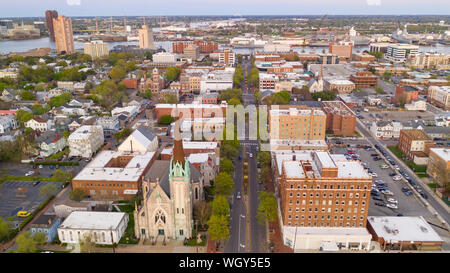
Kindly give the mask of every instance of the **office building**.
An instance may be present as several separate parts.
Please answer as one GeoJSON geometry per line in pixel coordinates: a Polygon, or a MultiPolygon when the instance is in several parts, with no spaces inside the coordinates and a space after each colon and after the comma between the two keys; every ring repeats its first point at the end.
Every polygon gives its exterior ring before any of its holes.
{"type": "Polygon", "coordinates": [[[219,53],[219,62],[220,64],[224,64],[227,66],[234,66],[235,62],[235,53],[230,49],[223,49],[225,50],[219,53]]]}
{"type": "Polygon", "coordinates": [[[340,57],[343,57],[347,59],[351,59],[352,57],[353,42],[346,42],[342,41],[338,44],[334,44],[332,41],[329,45],[329,52],[330,54],[334,54],[340,57]]]}
{"type": "Polygon", "coordinates": [[[45,12],[46,18],[46,23],[48,31],[49,36],[51,40],[51,41],[55,41],[55,33],[53,23],[53,19],[57,19],[58,17],[58,12],[55,10],[48,10],[45,12]]]}
{"type": "Polygon", "coordinates": [[[141,27],[143,28],[138,30],[139,40],[139,47],[142,49],[147,49],[156,50],[156,46],[154,44],[153,32],[152,28],[145,25],[141,27]]]}
{"type": "Polygon", "coordinates": [[[191,58],[193,60],[197,60],[198,56],[199,58],[200,51],[199,47],[193,44],[188,44],[188,45],[184,50],[184,54],[187,58],[191,58]]]}
{"type": "Polygon", "coordinates": [[[104,41],[93,41],[89,43],[84,43],[84,54],[90,55],[93,58],[98,58],[109,55],[109,51],[108,44],[103,42],[104,41]]]}
{"type": "Polygon", "coordinates": [[[407,58],[412,55],[418,54],[419,52],[419,46],[415,45],[407,44],[390,44],[387,49],[385,56],[386,59],[395,63],[402,63],[406,62],[407,58]]]}
{"type": "Polygon", "coordinates": [[[75,53],[74,44],[72,25],[71,19],[64,16],[59,16],[55,19],[53,19],[53,25],[55,34],[56,48],[58,54],[71,54],[75,53]]]}
{"type": "Polygon", "coordinates": [[[152,58],[154,63],[174,63],[176,62],[176,58],[175,54],[170,53],[166,52],[158,52],[160,53],[153,54],[152,58]]]}

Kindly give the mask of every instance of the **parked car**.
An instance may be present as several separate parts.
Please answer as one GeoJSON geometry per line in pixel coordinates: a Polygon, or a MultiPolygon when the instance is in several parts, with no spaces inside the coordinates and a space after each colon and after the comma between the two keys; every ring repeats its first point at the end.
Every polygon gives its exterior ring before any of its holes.
{"type": "Polygon", "coordinates": [[[403,192],[406,193],[404,194],[408,196],[413,194],[412,193],[412,192],[408,190],[408,191],[403,192]]]}
{"type": "Polygon", "coordinates": [[[25,218],[31,215],[31,212],[27,211],[19,211],[17,214],[18,217],[22,217],[25,218]]]}
{"type": "Polygon", "coordinates": [[[41,181],[36,181],[32,183],[33,186],[37,186],[40,182],[41,181]]]}
{"type": "Polygon", "coordinates": [[[373,196],[372,199],[375,200],[379,201],[383,201],[383,198],[382,198],[378,196],[373,196]]]}
{"type": "Polygon", "coordinates": [[[385,164],[381,164],[380,167],[382,169],[388,169],[389,167],[389,166],[385,164]]]}
{"type": "Polygon", "coordinates": [[[397,174],[395,172],[391,172],[390,174],[389,172],[389,176],[393,177],[394,176],[397,174]]]}
{"type": "Polygon", "coordinates": [[[428,199],[428,198],[427,194],[426,194],[422,192],[420,194],[424,199],[428,199]]]}
{"type": "Polygon", "coordinates": [[[43,167],[43,165],[39,165],[39,169],[42,169],[43,167]]]}
{"type": "Polygon", "coordinates": [[[417,184],[413,181],[408,182],[413,186],[415,186],[417,184]]]}
{"type": "Polygon", "coordinates": [[[404,186],[403,188],[402,186],[402,190],[401,188],[402,192],[410,191],[409,190],[409,188],[404,186]]]}
{"type": "Polygon", "coordinates": [[[395,181],[397,181],[401,180],[401,176],[397,175],[391,178],[395,181]]]}
{"type": "Polygon", "coordinates": [[[398,201],[392,198],[388,198],[388,200],[387,198],[388,202],[396,204],[398,204],[398,201]]]}
{"type": "Polygon", "coordinates": [[[386,195],[393,196],[394,195],[392,191],[388,190],[382,190],[381,192],[386,195]]]}
{"type": "Polygon", "coordinates": [[[392,209],[398,209],[398,206],[394,204],[393,204],[390,203],[385,206],[392,209]]]}
{"type": "Polygon", "coordinates": [[[236,197],[237,199],[241,199],[241,193],[239,192],[237,192],[236,197]]]}
{"type": "Polygon", "coordinates": [[[375,205],[384,207],[387,205],[385,203],[381,202],[375,202],[375,205]]]}
{"type": "Polygon", "coordinates": [[[30,176],[34,174],[34,171],[30,171],[26,173],[25,176],[30,176]]]}

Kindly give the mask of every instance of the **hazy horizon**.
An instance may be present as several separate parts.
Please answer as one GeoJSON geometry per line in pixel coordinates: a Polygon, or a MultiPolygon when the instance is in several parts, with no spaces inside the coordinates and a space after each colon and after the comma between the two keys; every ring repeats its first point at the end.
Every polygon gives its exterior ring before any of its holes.
{"type": "Polygon", "coordinates": [[[92,0],[16,0],[3,3],[0,12],[0,18],[41,17],[45,17],[45,10],[54,9],[64,16],[79,17],[102,16],[234,16],[238,15],[247,16],[287,16],[342,15],[352,16],[363,15],[412,16],[416,15],[449,16],[450,12],[450,5],[447,0],[431,0],[427,1],[415,0],[344,0],[340,1],[330,0],[317,0],[313,2],[304,0],[279,0],[275,2],[267,0],[229,0],[216,3],[206,0],[167,0],[163,1],[133,0],[124,1],[92,0]]]}

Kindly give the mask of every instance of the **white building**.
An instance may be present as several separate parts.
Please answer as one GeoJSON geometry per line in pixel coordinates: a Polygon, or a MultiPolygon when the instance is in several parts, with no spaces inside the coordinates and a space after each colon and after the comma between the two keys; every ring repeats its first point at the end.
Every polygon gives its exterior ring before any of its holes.
{"type": "Polygon", "coordinates": [[[152,59],[153,57],[153,62],[158,63],[175,63],[176,61],[176,55],[171,53],[165,52],[158,52],[160,53],[153,54],[152,59]]]}
{"type": "Polygon", "coordinates": [[[120,128],[119,121],[117,117],[99,117],[96,122],[96,125],[98,125],[102,127],[104,132],[104,134],[114,134],[118,132],[119,132],[120,128]]]}
{"type": "Polygon", "coordinates": [[[288,44],[265,44],[264,47],[264,52],[269,53],[286,53],[290,52],[291,48],[292,47],[288,44]]]}
{"type": "Polygon", "coordinates": [[[445,110],[449,110],[450,108],[450,86],[430,86],[428,89],[428,100],[432,103],[444,109],[445,110]]]}
{"type": "Polygon", "coordinates": [[[74,91],[74,84],[76,84],[72,81],[59,81],[58,80],[57,85],[58,88],[70,91],[74,91]]]}
{"type": "Polygon", "coordinates": [[[415,100],[417,101],[413,101],[409,104],[405,104],[404,106],[407,110],[412,111],[426,111],[427,107],[427,104],[425,100],[415,100]]]}
{"type": "Polygon", "coordinates": [[[207,74],[202,75],[200,83],[200,88],[201,93],[205,93],[208,91],[219,91],[228,89],[233,87],[233,81],[234,69],[233,71],[221,70],[215,70],[217,71],[212,71],[207,74]]]}
{"type": "Polygon", "coordinates": [[[38,116],[35,116],[35,117],[26,122],[25,123],[25,127],[28,127],[34,130],[38,130],[42,132],[46,131],[50,129],[52,124],[51,120],[44,119],[38,116]]]}
{"type": "Polygon", "coordinates": [[[87,158],[91,158],[94,153],[103,145],[104,139],[103,130],[101,126],[93,126],[85,125],[80,127],[70,135],[68,139],[68,143],[70,150],[70,156],[78,156],[87,158]]]}
{"type": "Polygon", "coordinates": [[[412,127],[408,126],[404,126],[402,123],[394,121],[373,121],[370,127],[370,130],[377,138],[382,139],[391,139],[393,138],[398,139],[400,135],[400,130],[405,129],[412,129],[412,127]]]}
{"type": "Polygon", "coordinates": [[[110,245],[114,243],[118,243],[125,232],[128,224],[129,218],[128,214],[123,212],[106,212],[84,211],[74,211],[68,216],[58,228],[58,237],[61,243],[78,244],[90,237],[91,241],[97,244],[110,245]]]}
{"type": "Polygon", "coordinates": [[[15,115],[11,114],[10,115],[2,116],[0,116],[0,134],[3,134],[11,130],[18,128],[18,124],[15,115]]]}
{"type": "Polygon", "coordinates": [[[84,54],[90,55],[93,58],[99,57],[98,58],[108,55],[109,55],[109,51],[108,44],[103,42],[104,41],[93,41],[89,43],[84,43],[84,54]]]}
{"type": "Polygon", "coordinates": [[[410,55],[415,55],[419,53],[419,46],[415,45],[407,44],[390,44],[387,48],[387,53],[386,51],[385,57],[387,60],[392,61],[396,63],[404,63],[410,55]]]}
{"type": "Polygon", "coordinates": [[[146,126],[139,126],[132,134],[128,136],[124,142],[118,147],[118,151],[143,153],[156,151],[158,148],[158,140],[157,136],[150,132],[149,128],[146,126]]]}
{"type": "Polygon", "coordinates": [[[130,117],[134,116],[138,114],[139,106],[128,106],[124,107],[117,107],[112,110],[111,111],[111,115],[114,117],[116,117],[122,114],[123,114],[128,117],[130,117]]]}

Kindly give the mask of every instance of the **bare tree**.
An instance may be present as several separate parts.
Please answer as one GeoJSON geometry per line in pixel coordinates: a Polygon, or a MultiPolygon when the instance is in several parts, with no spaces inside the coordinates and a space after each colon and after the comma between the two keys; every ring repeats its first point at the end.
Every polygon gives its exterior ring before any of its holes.
{"type": "Polygon", "coordinates": [[[198,220],[199,225],[202,227],[204,227],[211,214],[211,207],[208,202],[207,202],[203,200],[194,205],[194,216],[196,220],[198,220]]]}

